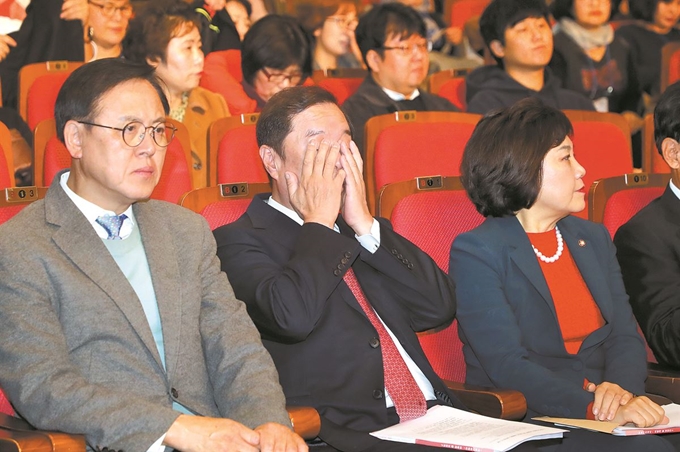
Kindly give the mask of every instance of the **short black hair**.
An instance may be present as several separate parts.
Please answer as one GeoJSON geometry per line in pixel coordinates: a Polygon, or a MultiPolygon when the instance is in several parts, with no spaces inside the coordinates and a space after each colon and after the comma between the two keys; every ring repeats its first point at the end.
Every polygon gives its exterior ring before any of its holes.
{"type": "MultiPolygon", "coordinates": [[[[256,126],[256,135],[258,146],[266,145],[273,149],[284,160],[283,143],[286,137],[290,134],[294,118],[299,114],[315,105],[324,104],[331,104],[339,106],[334,95],[319,86],[299,86],[285,89],[275,94],[266,104],[261,113],[256,126]]],[[[351,123],[343,111],[346,119],[351,128],[351,123]]]]}
{"type": "Polygon", "coordinates": [[[371,50],[375,50],[383,59],[384,53],[383,47],[389,37],[395,35],[405,39],[415,34],[424,38],[426,37],[426,26],[422,18],[416,10],[400,3],[389,3],[375,6],[360,18],[355,33],[356,40],[361,52],[365,64],[370,68],[366,59],[367,53],[371,50]]]}
{"type": "Polygon", "coordinates": [[[573,135],[572,125],[563,112],[544,104],[538,98],[530,97],[519,101],[511,107],[493,112],[482,118],[475,128],[465,148],[461,164],[461,181],[471,200],[482,215],[496,217],[511,215],[524,208],[530,208],[535,202],[540,191],[542,180],[542,167],[545,156],[551,149],[563,142],[566,137],[573,135]]]}
{"type": "Polygon", "coordinates": [[[199,16],[191,5],[182,0],[147,0],[136,10],[134,17],[130,20],[127,32],[122,44],[123,48],[123,56],[128,60],[141,63],[146,63],[147,59],[154,60],[166,61],[168,47],[170,40],[183,31],[189,32],[194,27],[201,31],[199,16]]]}
{"type": "Polygon", "coordinates": [[[59,140],[64,141],[64,126],[69,120],[93,122],[100,111],[99,100],[109,91],[119,85],[132,80],[143,80],[149,82],[155,89],[161,101],[165,114],[169,113],[169,104],[160,81],[157,77],[153,68],[145,64],[134,63],[118,58],[107,58],[88,63],[75,70],[67,79],[59,91],[55,105],[55,117],[57,136],[59,140]]]}
{"type": "MultiPolygon", "coordinates": [[[[564,17],[570,18],[576,20],[574,15],[573,8],[575,0],[553,0],[550,6],[550,10],[554,19],[557,21],[564,17]]],[[[610,0],[611,9],[608,20],[612,17],[615,12],[617,11],[618,5],[615,0],[610,0]]]]}
{"type": "Polygon", "coordinates": [[[662,156],[662,144],[665,138],[672,138],[680,143],[680,82],[676,82],[668,87],[661,95],[657,104],[654,110],[654,135],[655,143],[658,151],[662,156]]]}
{"type": "Polygon", "coordinates": [[[659,2],[669,3],[674,0],[629,0],[629,8],[630,14],[634,19],[641,20],[648,23],[654,23],[654,16],[659,2]]]}
{"type": "Polygon", "coordinates": [[[312,74],[312,60],[310,38],[293,17],[270,14],[255,22],[245,35],[242,44],[242,55],[241,64],[244,80],[252,85],[256,73],[264,67],[268,67],[272,69],[283,70],[292,65],[298,65],[303,75],[300,84],[312,74]]]}
{"type": "MultiPolygon", "coordinates": [[[[528,18],[544,18],[549,24],[549,12],[544,0],[493,0],[485,9],[480,18],[479,25],[481,34],[487,47],[490,47],[491,41],[498,40],[501,44],[505,45],[505,31],[520,22],[528,18]]],[[[492,56],[501,67],[503,66],[502,59],[497,57],[491,52],[492,56]]]]}

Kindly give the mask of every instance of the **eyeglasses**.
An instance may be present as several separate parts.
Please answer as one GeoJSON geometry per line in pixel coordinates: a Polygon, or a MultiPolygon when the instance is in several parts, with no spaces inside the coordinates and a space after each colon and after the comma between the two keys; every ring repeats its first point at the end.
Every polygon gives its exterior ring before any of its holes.
{"type": "Polygon", "coordinates": [[[289,75],[284,73],[271,73],[265,69],[267,68],[262,67],[261,70],[269,82],[276,84],[282,84],[285,80],[289,81],[290,85],[296,86],[301,82],[303,74],[298,73],[294,73],[289,75]]]}
{"type": "Polygon", "coordinates": [[[354,31],[357,28],[358,22],[357,18],[349,19],[343,16],[330,16],[325,19],[333,22],[337,25],[346,29],[350,31],[354,31]]]}
{"type": "Polygon", "coordinates": [[[109,17],[113,17],[118,10],[123,18],[127,18],[131,17],[133,10],[132,6],[130,4],[126,4],[122,6],[117,7],[110,3],[100,4],[90,1],[88,3],[101,9],[104,16],[109,17]]]}
{"type": "Polygon", "coordinates": [[[432,49],[432,41],[427,41],[425,42],[415,43],[410,45],[406,45],[390,47],[386,46],[381,47],[381,49],[386,50],[394,50],[401,54],[401,56],[407,57],[415,53],[416,51],[420,53],[430,52],[432,49]]]}
{"type": "Polygon", "coordinates": [[[76,121],[82,124],[110,129],[120,131],[124,142],[131,147],[137,147],[142,143],[148,130],[150,129],[153,140],[159,147],[167,147],[172,140],[177,129],[170,123],[161,122],[147,127],[142,122],[136,121],[129,122],[122,128],[113,127],[99,124],[82,121],[76,121]]]}

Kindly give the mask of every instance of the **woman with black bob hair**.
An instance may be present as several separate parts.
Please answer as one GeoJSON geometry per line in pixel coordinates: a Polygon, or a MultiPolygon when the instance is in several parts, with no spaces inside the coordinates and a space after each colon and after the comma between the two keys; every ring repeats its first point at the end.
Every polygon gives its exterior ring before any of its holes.
{"type": "MultiPolygon", "coordinates": [[[[569,215],[585,208],[583,177],[586,171],[574,158],[571,123],[563,113],[532,98],[527,98],[506,109],[486,116],[479,122],[466,146],[461,166],[462,182],[469,196],[481,214],[487,217],[483,224],[454,240],[450,256],[450,274],[456,284],[457,316],[467,370],[466,383],[518,390],[525,395],[528,408],[525,420],[542,415],[572,418],[587,418],[648,427],[667,422],[663,408],[643,395],[646,375],[646,353],[628,302],[611,240],[605,227],[569,215]]],[[[675,450],[667,440],[659,436],[618,437],[576,429],[557,442],[537,444],[540,450],[609,451],[675,450]]]]}

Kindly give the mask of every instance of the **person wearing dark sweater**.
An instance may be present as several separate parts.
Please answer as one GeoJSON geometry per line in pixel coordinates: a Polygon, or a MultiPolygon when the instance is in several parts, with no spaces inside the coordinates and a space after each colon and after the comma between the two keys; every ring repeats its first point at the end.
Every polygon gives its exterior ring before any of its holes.
{"type": "Polygon", "coordinates": [[[498,108],[509,107],[519,100],[528,97],[537,97],[547,105],[560,109],[594,110],[593,102],[582,94],[561,88],[559,81],[547,66],[552,56],[553,48],[552,32],[549,25],[547,8],[543,0],[493,0],[485,10],[480,19],[480,30],[486,44],[497,62],[497,66],[487,66],[479,68],[470,73],[466,80],[468,112],[483,114],[498,108]]]}
{"type": "Polygon", "coordinates": [[[662,0],[629,0],[630,14],[638,22],[621,27],[615,34],[625,40],[630,45],[635,65],[638,69],[640,88],[651,97],[652,103],[647,107],[653,107],[654,101],[660,95],[661,48],[669,42],[680,41],[680,30],[674,28],[680,18],[680,0],[674,0],[666,1],[662,0]]]}
{"type": "Polygon", "coordinates": [[[342,109],[348,117],[353,127],[353,138],[363,156],[364,146],[364,129],[366,121],[374,116],[405,110],[428,111],[459,111],[452,103],[441,97],[422,92],[418,88],[427,76],[429,46],[426,37],[425,25],[419,14],[411,8],[398,3],[376,6],[361,18],[356,30],[356,39],[369,72],[359,89],[342,104],[342,109]]]}

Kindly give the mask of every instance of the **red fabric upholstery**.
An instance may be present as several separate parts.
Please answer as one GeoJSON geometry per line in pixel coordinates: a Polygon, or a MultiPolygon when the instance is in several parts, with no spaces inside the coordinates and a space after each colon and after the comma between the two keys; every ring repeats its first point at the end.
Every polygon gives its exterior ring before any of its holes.
{"type": "Polygon", "coordinates": [[[211,229],[211,231],[223,225],[231,223],[237,220],[247,209],[252,200],[249,198],[244,198],[240,199],[235,199],[213,203],[206,206],[200,213],[207,221],[211,229]]]}
{"type": "Polygon", "coordinates": [[[349,78],[329,77],[321,80],[316,84],[332,93],[336,98],[339,104],[341,105],[353,94],[354,94],[363,81],[363,78],[349,78]]]}
{"type": "Polygon", "coordinates": [[[462,111],[466,111],[466,92],[465,77],[453,77],[442,85],[437,95],[445,98],[451,102],[462,111]]]}
{"type": "Polygon", "coordinates": [[[439,175],[446,176],[458,176],[460,172],[459,168],[464,148],[474,128],[474,124],[461,124],[442,122],[434,123],[403,123],[387,128],[381,133],[376,141],[374,160],[374,168],[376,183],[378,189],[389,183],[408,180],[421,176],[439,175]]]}
{"type": "MultiPolygon", "coordinates": [[[[476,210],[464,191],[459,191],[441,191],[423,192],[408,196],[401,200],[392,212],[391,218],[395,231],[407,238],[432,257],[439,267],[444,271],[448,271],[450,245],[458,234],[468,231],[482,223],[483,218],[476,210]]],[[[440,332],[419,336],[420,343],[433,368],[441,378],[464,383],[466,369],[462,351],[462,344],[457,333],[457,321],[440,332]]]]}
{"type": "Polygon", "coordinates": [[[71,72],[60,72],[56,73],[46,74],[38,77],[28,90],[27,101],[27,121],[31,130],[34,130],[37,124],[44,119],[49,119],[54,117],[54,108],[59,90],[71,72]]]}
{"type": "Polygon", "coordinates": [[[201,86],[213,92],[221,94],[224,98],[228,105],[231,115],[256,112],[257,110],[257,102],[253,99],[247,96],[241,84],[243,77],[240,66],[241,62],[239,50],[228,50],[223,51],[212,52],[206,56],[203,72],[200,83],[201,86]]]}
{"type": "Polygon", "coordinates": [[[486,7],[490,2],[490,0],[457,0],[452,3],[451,10],[451,18],[450,22],[451,26],[462,27],[470,19],[476,16],[480,16],[486,7]]]}
{"type": "Polygon", "coordinates": [[[63,169],[71,167],[71,156],[63,143],[55,136],[52,136],[48,142],[45,149],[44,158],[43,186],[49,186],[57,173],[63,169]]]}
{"type": "Polygon", "coordinates": [[[151,195],[151,199],[163,200],[173,203],[178,203],[182,195],[193,189],[192,185],[191,176],[184,149],[182,148],[180,140],[174,139],[167,148],[166,155],[159,182],[158,183],[151,195]]]}
{"type": "MultiPolygon", "coordinates": [[[[573,122],[574,132],[573,142],[575,157],[585,169],[586,173],[583,179],[585,184],[585,191],[587,194],[594,180],[621,175],[633,172],[632,155],[628,140],[617,126],[606,122],[583,122],[573,122]]],[[[584,210],[574,215],[587,219],[588,206],[584,210]]]]}
{"type": "Polygon", "coordinates": [[[9,170],[3,149],[0,149],[0,189],[6,188],[14,186],[14,179],[13,170],[9,170]]]}
{"type": "Polygon", "coordinates": [[[606,203],[604,212],[603,223],[613,238],[618,228],[629,220],[639,211],[653,200],[659,197],[663,194],[665,187],[638,187],[619,191],[610,196],[606,203]]]}
{"type": "Polygon", "coordinates": [[[668,86],[674,83],[680,79],[680,49],[672,54],[669,60],[668,67],[668,86]]]}
{"type": "Polygon", "coordinates": [[[0,413],[5,414],[12,416],[15,416],[15,413],[12,407],[2,390],[0,388],[0,413]]]}
{"type": "Polygon", "coordinates": [[[255,125],[244,125],[230,130],[222,137],[219,144],[217,160],[217,183],[231,183],[242,182],[255,183],[268,182],[268,177],[259,155],[255,131],[255,125]]]}

